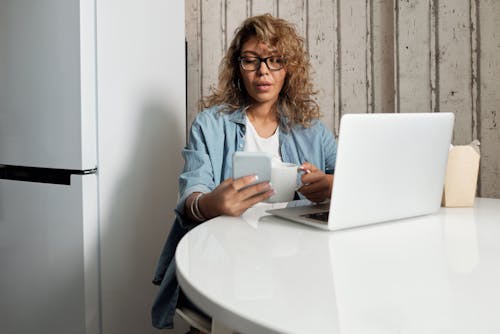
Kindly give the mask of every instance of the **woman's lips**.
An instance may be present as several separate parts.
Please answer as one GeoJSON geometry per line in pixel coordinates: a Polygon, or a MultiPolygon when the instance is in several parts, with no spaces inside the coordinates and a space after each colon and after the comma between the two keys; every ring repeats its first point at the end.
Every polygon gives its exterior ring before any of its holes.
{"type": "Polygon", "coordinates": [[[257,83],[256,85],[256,89],[259,91],[266,91],[270,90],[272,86],[271,83],[267,82],[262,82],[264,83],[257,83]]]}

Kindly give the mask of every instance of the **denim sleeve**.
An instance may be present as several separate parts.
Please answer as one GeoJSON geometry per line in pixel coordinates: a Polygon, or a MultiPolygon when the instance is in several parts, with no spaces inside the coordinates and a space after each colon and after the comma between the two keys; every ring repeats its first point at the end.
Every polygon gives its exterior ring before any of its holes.
{"type": "Polygon", "coordinates": [[[176,206],[175,210],[181,226],[188,227],[192,224],[184,215],[184,208],[186,199],[194,192],[209,192],[215,188],[212,164],[210,155],[208,153],[208,147],[211,136],[207,134],[204,128],[202,119],[199,115],[194,121],[191,127],[189,139],[187,146],[183,149],[182,153],[185,163],[183,171],[179,177],[179,200],[176,206]]]}
{"type": "Polygon", "coordinates": [[[324,151],[325,163],[325,174],[333,174],[335,169],[336,158],[337,152],[337,143],[333,134],[326,126],[322,125],[323,131],[322,138],[324,151]]]}

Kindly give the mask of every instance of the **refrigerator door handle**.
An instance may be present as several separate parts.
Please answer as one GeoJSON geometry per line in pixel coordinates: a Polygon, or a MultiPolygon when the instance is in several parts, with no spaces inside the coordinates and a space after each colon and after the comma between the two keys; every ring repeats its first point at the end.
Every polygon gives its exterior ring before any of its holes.
{"type": "Polygon", "coordinates": [[[30,182],[45,183],[65,185],[71,185],[71,175],[83,175],[94,174],[97,172],[97,168],[86,170],[73,170],[49,168],[30,167],[22,166],[0,165],[0,179],[30,182]]]}

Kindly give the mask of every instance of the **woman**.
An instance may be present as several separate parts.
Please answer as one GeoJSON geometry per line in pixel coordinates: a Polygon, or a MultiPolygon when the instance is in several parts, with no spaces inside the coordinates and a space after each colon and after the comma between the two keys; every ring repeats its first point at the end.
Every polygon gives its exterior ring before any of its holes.
{"type": "Polygon", "coordinates": [[[320,202],[330,198],[333,181],[336,147],[333,135],[319,120],[319,107],[312,97],[315,93],[310,78],[310,66],[303,42],[291,24],[284,20],[267,14],[248,18],[236,31],[235,36],[221,63],[217,90],[203,100],[204,109],[196,118],[191,127],[189,142],[183,152],[185,167],[179,179],[180,198],[176,210],[176,219],[160,259],[154,282],[162,285],[152,311],[154,326],[160,328],[172,328],[172,322],[178,300],[189,303],[179,290],[175,275],[174,255],[176,246],[182,236],[193,226],[220,215],[239,216],[251,206],[274,195],[272,187],[267,181],[248,186],[255,181],[255,176],[251,175],[236,179],[232,178],[232,156],[235,151],[262,151],[270,153],[278,160],[297,164],[306,172],[302,176],[303,186],[298,190],[299,196],[315,202],[320,202]]]}

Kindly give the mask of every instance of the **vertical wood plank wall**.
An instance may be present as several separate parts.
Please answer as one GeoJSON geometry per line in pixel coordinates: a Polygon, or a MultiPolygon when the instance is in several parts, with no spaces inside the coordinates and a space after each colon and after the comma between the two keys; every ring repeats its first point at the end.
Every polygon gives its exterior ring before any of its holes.
{"type": "Polygon", "coordinates": [[[453,144],[466,144],[475,139],[480,139],[482,154],[478,190],[480,196],[500,198],[500,60],[500,31],[497,26],[500,19],[500,1],[495,0],[193,0],[186,0],[187,84],[187,117],[189,126],[198,112],[198,101],[217,81],[219,63],[232,38],[235,29],[247,17],[268,12],[293,22],[306,41],[314,71],[313,76],[319,93],[317,100],[321,107],[322,119],[336,135],[340,118],[344,113],[375,112],[453,112],[456,116],[453,144]]]}

